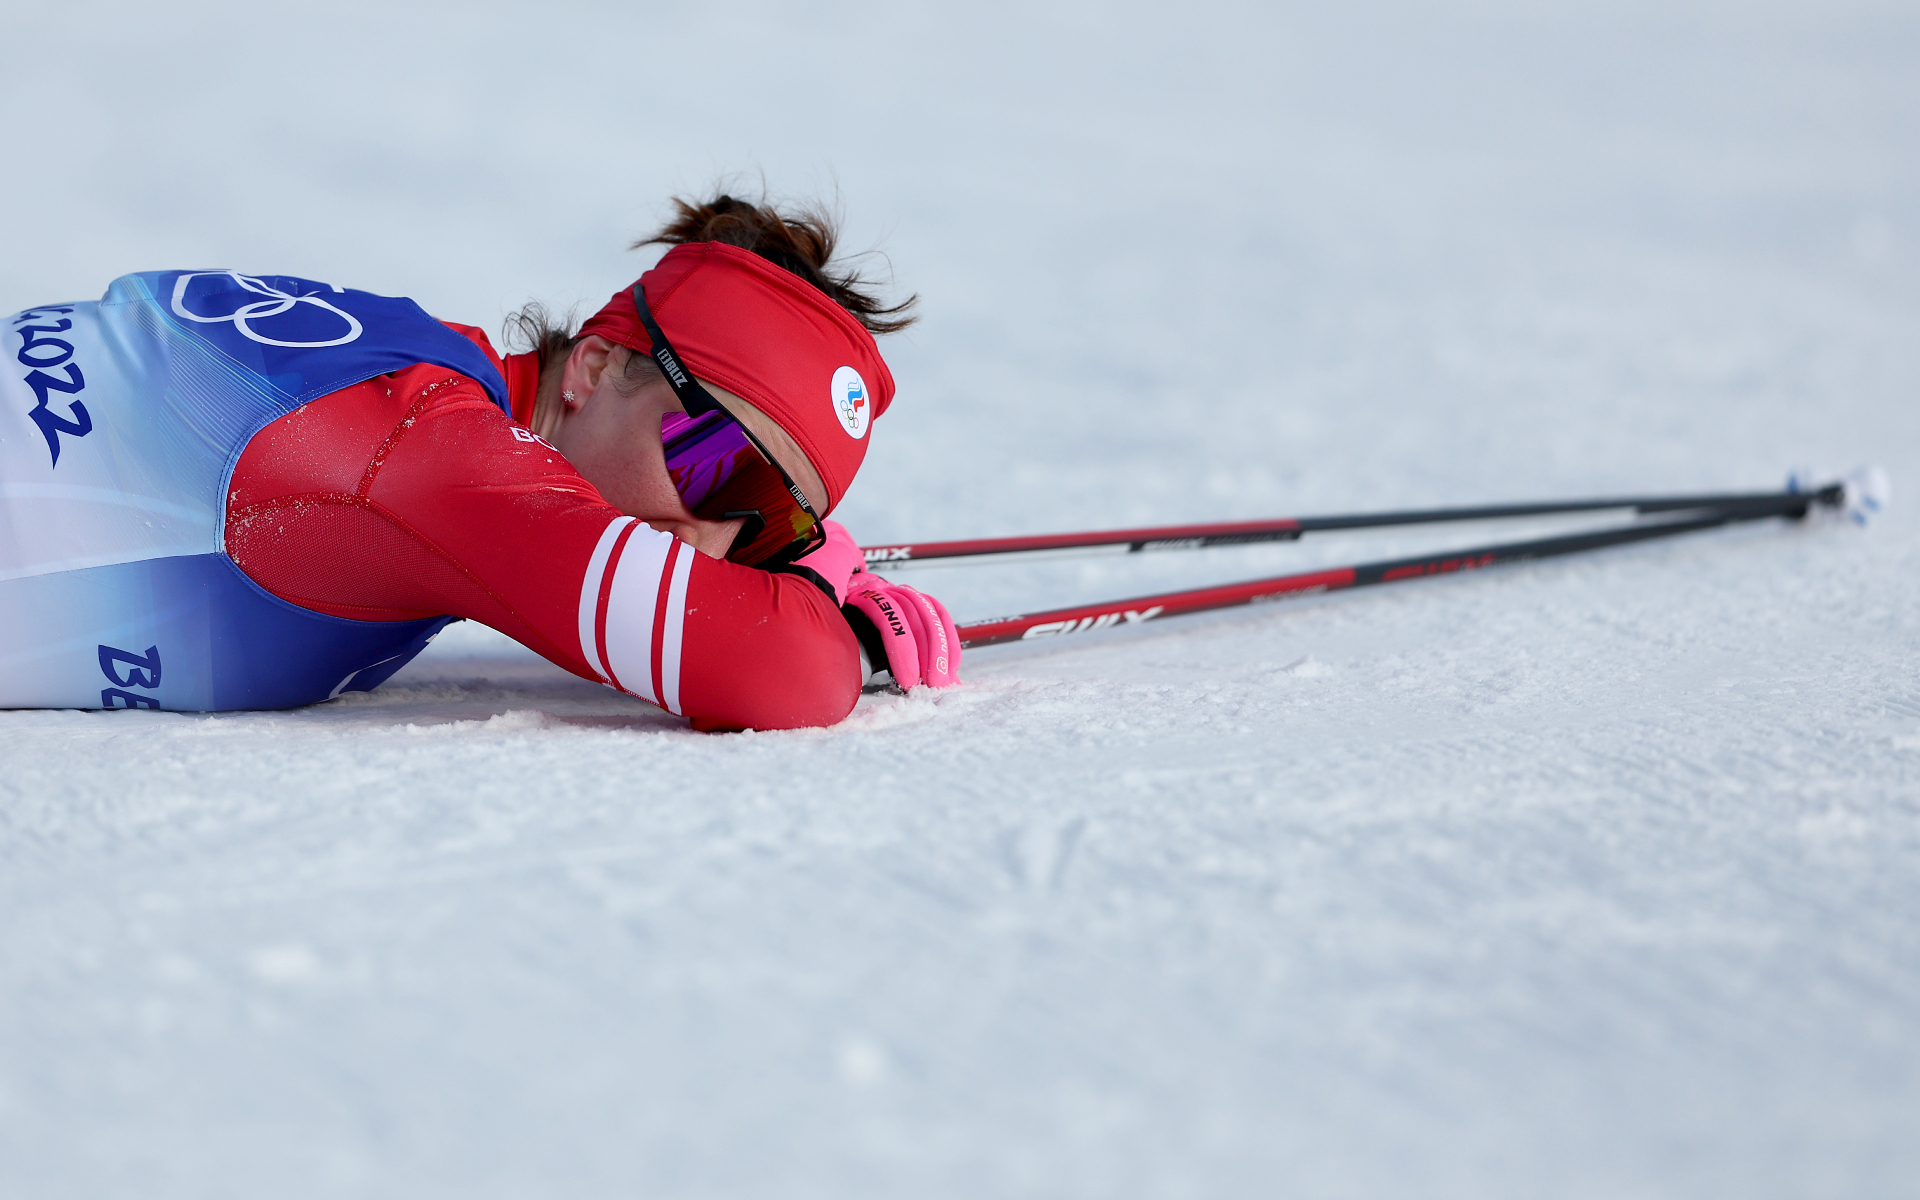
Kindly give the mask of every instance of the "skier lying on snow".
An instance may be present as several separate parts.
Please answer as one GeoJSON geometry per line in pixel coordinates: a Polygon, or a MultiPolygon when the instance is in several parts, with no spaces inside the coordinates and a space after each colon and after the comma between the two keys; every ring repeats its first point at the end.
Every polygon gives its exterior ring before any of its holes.
{"type": "Polygon", "coordinates": [[[6,319],[11,370],[0,371],[0,477],[6,519],[0,542],[0,706],[204,710],[288,708],[379,685],[457,616],[495,627],[570,671],[650,701],[707,729],[824,726],[849,713],[870,669],[888,669],[901,687],[953,683],[961,650],[952,620],[936,600],[869,574],[847,532],[825,519],[851,483],[895,387],[871,335],[904,327],[907,304],[883,308],[854,274],[829,270],[835,230],[818,214],[789,215],[722,196],[699,206],[676,200],[677,219],[650,241],[672,249],[574,334],[522,313],[536,349],[501,359],[480,330],[434,321],[411,302],[288,277],[172,271],[123,276],[100,301],[44,305],[6,319]]]}

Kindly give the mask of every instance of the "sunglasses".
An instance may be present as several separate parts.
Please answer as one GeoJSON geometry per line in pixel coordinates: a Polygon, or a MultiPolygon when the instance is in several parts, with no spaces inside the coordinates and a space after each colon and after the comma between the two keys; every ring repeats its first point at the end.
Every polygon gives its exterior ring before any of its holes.
{"type": "Polygon", "coordinates": [[[687,371],[650,312],[642,288],[636,283],[633,293],[637,311],[653,345],[651,354],[681,403],[684,413],[670,413],[663,419],[662,434],[668,472],[688,509],[699,519],[713,521],[743,520],[742,526],[725,558],[739,564],[767,568],[785,565],[825,543],[821,520],[803,491],[758,438],[687,371]]]}

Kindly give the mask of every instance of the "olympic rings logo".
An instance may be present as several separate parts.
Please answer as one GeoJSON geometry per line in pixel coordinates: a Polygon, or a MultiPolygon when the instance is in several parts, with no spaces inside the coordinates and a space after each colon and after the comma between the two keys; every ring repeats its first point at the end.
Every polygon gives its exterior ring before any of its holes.
{"type": "Polygon", "coordinates": [[[250,340],[264,345],[294,348],[320,348],[344,345],[361,337],[364,328],[354,316],[328,303],[316,295],[292,295],[271,287],[260,279],[230,272],[183,273],[176,281],[171,302],[172,311],[180,317],[199,323],[232,323],[239,333],[250,340]],[[324,341],[287,341],[268,337],[252,328],[251,323],[265,320],[288,312],[301,304],[314,305],[336,315],[346,322],[347,331],[344,336],[324,341]],[[185,304],[186,294],[190,281],[203,275],[224,275],[234,280],[243,290],[269,298],[246,304],[229,316],[205,316],[189,311],[185,304]]]}

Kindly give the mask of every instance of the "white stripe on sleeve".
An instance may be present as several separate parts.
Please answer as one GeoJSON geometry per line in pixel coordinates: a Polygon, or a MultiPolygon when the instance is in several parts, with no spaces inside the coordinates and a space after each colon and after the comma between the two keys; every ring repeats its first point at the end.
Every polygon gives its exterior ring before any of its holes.
{"type": "Polygon", "coordinates": [[[607,596],[602,650],[618,686],[629,693],[660,704],[653,687],[653,631],[655,612],[668,559],[677,539],[639,523],[633,530],[616,560],[607,565],[613,582],[607,596]]]}
{"type": "Polygon", "coordinates": [[[596,627],[598,612],[599,595],[608,557],[620,533],[626,526],[635,522],[635,518],[623,516],[612,520],[603,532],[590,558],[582,583],[579,605],[579,638],[581,652],[590,668],[607,683],[605,670],[601,663],[596,627]]]}
{"type": "Polygon", "coordinates": [[[676,715],[684,715],[680,706],[680,672],[682,641],[688,583],[696,552],[691,545],[682,545],[673,569],[662,632],[661,661],[661,674],[664,708],[676,715]]]}

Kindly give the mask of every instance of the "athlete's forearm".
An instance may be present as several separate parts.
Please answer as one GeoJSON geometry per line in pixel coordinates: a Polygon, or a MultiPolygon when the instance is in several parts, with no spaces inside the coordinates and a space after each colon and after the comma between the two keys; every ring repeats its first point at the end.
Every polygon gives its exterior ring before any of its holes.
{"type": "Polygon", "coordinates": [[[707,557],[685,543],[627,516],[607,523],[582,578],[577,625],[582,654],[595,678],[693,719],[700,728],[785,728],[835,723],[850,711],[861,687],[858,641],[828,597],[806,579],[759,571],[707,557]]]}
{"type": "Polygon", "coordinates": [[[701,556],[693,567],[694,597],[686,615],[682,699],[697,728],[792,728],[835,724],[850,713],[865,681],[858,640],[837,606],[812,583],[800,577],[744,568],[701,556]]]}

